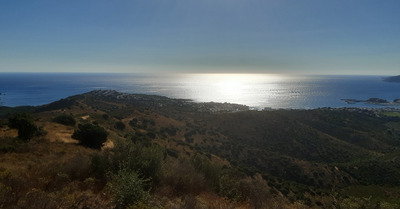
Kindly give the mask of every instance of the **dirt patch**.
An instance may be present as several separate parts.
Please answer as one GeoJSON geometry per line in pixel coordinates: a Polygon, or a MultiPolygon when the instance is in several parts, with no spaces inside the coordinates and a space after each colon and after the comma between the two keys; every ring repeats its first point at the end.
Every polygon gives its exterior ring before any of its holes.
{"type": "Polygon", "coordinates": [[[0,138],[5,138],[9,137],[10,138],[14,138],[18,137],[18,131],[16,129],[2,128],[0,131],[0,138]]]}
{"type": "Polygon", "coordinates": [[[91,117],[88,115],[84,116],[82,116],[81,119],[86,120],[87,120],[91,117]]]}
{"type": "Polygon", "coordinates": [[[66,126],[61,124],[53,123],[44,123],[42,124],[41,124],[43,128],[47,133],[45,137],[47,139],[52,142],[56,142],[73,143],[78,143],[78,141],[74,139],[71,138],[72,135],[74,131],[74,127],[66,126]]]}

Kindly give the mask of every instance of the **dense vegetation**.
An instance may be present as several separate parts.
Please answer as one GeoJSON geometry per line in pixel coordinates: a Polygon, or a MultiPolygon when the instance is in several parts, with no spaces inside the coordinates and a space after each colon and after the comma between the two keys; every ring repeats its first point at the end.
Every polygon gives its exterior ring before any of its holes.
{"type": "Polygon", "coordinates": [[[198,104],[154,96],[127,95],[111,91],[97,91],[65,99],[45,106],[30,108],[31,114],[20,113],[15,115],[5,113],[1,123],[0,148],[0,200],[1,208],[248,208],[400,208],[400,117],[395,111],[350,109],[337,109],[246,111],[243,106],[211,104],[198,104]],[[26,131],[30,133],[25,137],[21,132],[26,131]]]}
{"type": "Polygon", "coordinates": [[[107,141],[108,132],[102,127],[101,126],[87,123],[83,124],[78,124],[78,129],[73,133],[71,137],[78,140],[81,145],[91,148],[99,149],[102,147],[103,143],[107,141]]]}
{"type": "Polygon", "coordinates": [[[54,118],[53,121],[54,122],[59,123],[64,125],[73,126],[76,124],[76,121],[74,117],[70,115],[67,115],[63,114],[65,115],[60,115],[54,118]]]}
{"type": "Polygon", "coordinates": [[[10,128],[14,128],[18,130],[18,138],[19,138],[25,141],[28,141],[35,136],[39,135],[40,132],[38,127],[33,123],[33,119],[31,115],[25,112],[21,113],[19,113],[14,115],[9,118],[8,125],[10,128]]]}

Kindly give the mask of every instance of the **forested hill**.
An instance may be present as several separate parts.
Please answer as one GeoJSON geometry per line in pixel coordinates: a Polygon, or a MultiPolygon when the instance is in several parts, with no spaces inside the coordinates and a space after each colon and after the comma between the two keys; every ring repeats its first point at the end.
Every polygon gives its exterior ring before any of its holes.
{"type": "Polygon", "coordinates": [[[272,208],[277,204],[285,208],[356,207],[380,207],[397,208],[400,203],[400,115],[395,109],[335,109],[250,111],[247,106],[225,103],[197,103],[187,100],[173,99],[157,96],[121,93],[114,91],[95,91],[74,96],[46,105],[35,107],[1,108],[2,130],[0,149],[1,171],[8,172],[11,176],[0,175],[1,184],[18,193],[0,193],[3,205],[10,209],[12,204],[40,204],[29,196],[31,190],[35,187],[35,194],[55,205],[68,202],[60,196],[68,190],[70,195],[69,204],[85,197],[87,204],[112,207],[177,208],[272,208]],[[36,126],[38,131],[28,137],[28,142],[14,143],[17,136],[15,121],[21,121],[21,117],[36,126]],[[120,192],[112,189],[127,183],[129,178],[137,179],[140,196],[130,196],[131,190],[120,192]],[[88,142],[83,139],[88,129],[102,133],[88,142]],[[43,179],[33,184],[14,185],[18,179],[34,180],[43,179]],[[30,112],[30,117],[14,114],[21,111],[30,112]],[[105,140],[98,142],[103,131],[107,132],[105,140]],[[22,159],[17,165],[13,160],[22,159]],[[42,165],[45,160],[53,163],[42,165]],[[74,164],[76,160],[84,163],[74,164]]]}

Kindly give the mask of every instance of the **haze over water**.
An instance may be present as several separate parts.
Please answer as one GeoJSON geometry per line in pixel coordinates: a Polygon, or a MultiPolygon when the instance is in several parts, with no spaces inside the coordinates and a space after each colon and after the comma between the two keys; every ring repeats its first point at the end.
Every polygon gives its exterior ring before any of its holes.
{"type": "Polygon", "coordinates": [[[16,73],[2,73],[0,77],[0,103],[5,106],[38,105],[49,103],[66,97],[98,89],[111,89],[123,92],[159,95],[174,98],[191,99],[197,102],[225,102],[242,104],[259,109],[266,108],[285,108],[304,109],[324,107],[383,107],[360,103],[349,105],[340,99],[361,99],[365,100],[374,97],[385,99],[390,101],[400,97],[400,84],[383,82],[381,76],[293,76],[273,74],[142,74],[86,74],[16,73]]]}

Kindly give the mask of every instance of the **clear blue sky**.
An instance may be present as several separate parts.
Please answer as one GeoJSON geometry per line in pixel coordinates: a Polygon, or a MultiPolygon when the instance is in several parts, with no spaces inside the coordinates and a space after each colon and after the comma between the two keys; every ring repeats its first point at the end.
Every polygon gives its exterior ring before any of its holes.
{"type": "Polygon", "coordinates": [[[400,74],[400,0],[205,0],[37,0],[10,0],[0,2],[0,72],[141,72],[156,71],[169,72],[173,71],[184,72],[286,73],[341,74],[400,74]]]}

